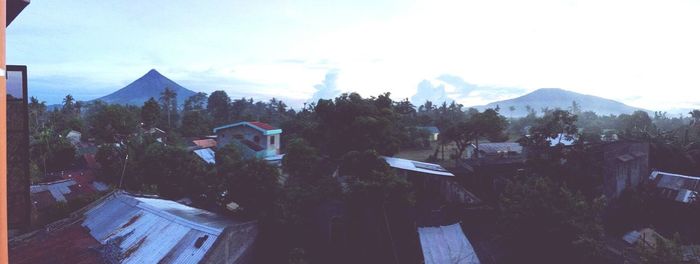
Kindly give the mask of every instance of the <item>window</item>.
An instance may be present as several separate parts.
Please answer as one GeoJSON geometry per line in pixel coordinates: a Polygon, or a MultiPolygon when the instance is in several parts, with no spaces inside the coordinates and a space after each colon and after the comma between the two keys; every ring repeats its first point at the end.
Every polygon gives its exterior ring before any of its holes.
{"type": "Polygon", "coordinates": [[[270,136],[270,144],[273,145],[275,144],[275,136],[270,136]]]}

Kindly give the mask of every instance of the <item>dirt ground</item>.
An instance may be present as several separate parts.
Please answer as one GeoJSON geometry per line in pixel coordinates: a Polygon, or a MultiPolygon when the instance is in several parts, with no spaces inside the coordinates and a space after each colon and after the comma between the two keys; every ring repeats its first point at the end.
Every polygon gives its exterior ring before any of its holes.
{"type": "MultiPolygon", "coordinates": [[[[413,160],[418,161],[426,161],[430,155],[434,154],[437,147],[437,142],[431,142],[430,148],[422,149],[414,149],[402,150],[394,156],[400,158],[413,160]]],[[[450,167],[454,166],[454,160],[452,160],[450,156],[458,152],[455,143],[451,143],[446,145],[444,149],[444,160],[439,160],[437,163],[445,167],[450,167]]],[[[438,154],[438,159],[442,159],[442,150],[438,154]]]]}

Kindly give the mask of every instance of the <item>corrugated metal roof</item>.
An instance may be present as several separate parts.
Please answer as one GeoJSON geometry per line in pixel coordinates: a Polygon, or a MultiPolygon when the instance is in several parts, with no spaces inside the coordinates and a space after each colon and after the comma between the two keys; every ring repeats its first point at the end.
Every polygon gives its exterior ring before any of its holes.
{"type": "Polygon", "coordinates": [[[455,176],[451,173],[438,164],[427,163],[392,157],[388,157],[384,156],[382,157],[390,167],[405,170],[413,171],[427,174],[443,176],[455,176]]]}
{"type": "Polygon", "coordinates": [[[116,193],[85,213],[85,219],[82,225],[90,229],[90,234],[102,244],[116,243],[119,248],[125,255],[121,263],[198,263],[212,246],[226,227],[232,226],[239,223],[210,212],[186,206],[173,201],[150,198],[135,197],[121,193],[116,193]],[[202,243],[199,247],[195,245],[198,240],[202,243]]]}
{"type": "Polygon", "coordinates": [[[630,244],[635,244],[639,239],[641,235],[640,231],[634,230],[630,232],[629,232],[623,236],[623,240],[630,244]]]}
{"type": "Polygon", "coordinates": [[[210,148],[206,148],[202,149],[194,150],[194,153],[206,162],[210,164],[215,164],[215,152],[210,148]]]}
{"type": "Polygon", "coordinates": [[[479,264],[480,262],[471,244],[463,232],[459,223],[451,225],[436,227],[418,227],[419,237],[424,259],[424,263],[429,264],[440,264],[444,263],[459,264],[479,264]]]}
{"type": "Polygon", "coordinates": [[[63,202],[67,202],[65,195],[71,194],[71,190],[69,187],[78,183],[72,179],[67,180],[61,180],[53,182],[48,183],[44,183],[30,186],[30,192],[33,194],[39,193],[44,191],[48,191],[53,197],[56,201],[63,202]]]}
{"type": "Polygon", "coordinates": [[[679,202],[688,203],[695,202],[700,191],[700,177],[696,177],[677,174],[663,172],[657,171],[653,171],[650,176],[650,180],[655,181],[657,188],[661,189],[661,195],[665,197],[679,202]]]}
{"type": "Polygon", "coordinates": [[[483,143],[479,144],[479,151],[481,151],[485,153],[494,153],[511,152],[522,153],[523,149],[522,145],[516,142],[501,142],[497,143],[483,143]]]}

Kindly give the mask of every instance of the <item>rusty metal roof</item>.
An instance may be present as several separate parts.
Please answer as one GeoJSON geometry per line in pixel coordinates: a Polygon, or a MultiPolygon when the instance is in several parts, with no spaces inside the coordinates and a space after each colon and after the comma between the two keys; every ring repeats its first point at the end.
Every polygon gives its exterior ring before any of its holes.
{"type": "Polygon", "coordinates": [[[92,236],[104,245],[115,244],[122,257],[121,263],[198,263],[211,248],[225,228],[236,225],[240,223],[207,211],[183,205],[173,201],[150,198],[137,197],[122,193],[116,193],[85,213],[85,219],[82,225],[89,229],[92,236]]]}
{"type": "Polygon", "coordinates": [[[91,236],[86,228],[82,227],[79,223],[73,223],[59,229],[50,231],[42,230],[25,235],[20,239],[15,238],[13,241],[10,241],[9,258],[10,263],[21,264],[80,264],[103,263],[103,259],[97,249],[101,244],[91,236]]]}
{"type": "Polygon", "coordinates": [[[191,207],[167,200],[134,196],[120,190],[95,202],[79,215],[53,223],[44,229],[11,240],[10,254],[12,263],[104,263],[199,263],[206,258],[216,258],[223,255],[234,262],[249,252],[257,234],[257,222],[240,222],[203,210],[191,207]],[[216,250],[226,250],[217,254],[212,249],[224,241],[228,247],[217,246],[216,250]]]}
{"type": "Polygon", "coordinates": [[[213,148],[217,146],[217,141],[213,139],[201,139],[199,140],[193,140],[192,143],[198,147],[203,148],[213,148]]]}
{"type": "Polygon", "coordinates": [[[689,176],[657,171],[653,171],[650,176],[650,180],[654,181],[656,186],[660,191],[661,196],[680,202],[687,203],[696,202],[700,189],[700,177],[689,176]]]}

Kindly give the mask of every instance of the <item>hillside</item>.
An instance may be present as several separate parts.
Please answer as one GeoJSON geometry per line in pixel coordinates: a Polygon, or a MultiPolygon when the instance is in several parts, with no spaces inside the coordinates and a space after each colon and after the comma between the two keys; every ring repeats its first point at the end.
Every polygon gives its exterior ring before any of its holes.
{"type": "Polygon", "coordinates": [[[146,101],[152,97],[157,100],[166,87],[174,90],[177,94],[177,99],[179,104],[183,104],[185,99],[195,94],[195,92],[188,89],[167,78],[154,69],[153,69],[144,75],[123,88],[120,89],[108,95],[95,99],[96,100],[101,100],[108,103],[115,104],[128,104],[141,106],[146,101]]]}
{"type": "Polygon", "coordinates": [[[482,110],[489,108],[494,108],[498,105],[501,109],[501,113],[506,116],[521,117],[527,115],[526,106],[530,106],[540,114],[542,109],[546,107],[551,108],[571,109],[573,100],[577,102],[582,111],[593,111],[601,115],[631,113],[637,110],[645,110],[640,108],[632,107],[620,102],[600,97],[573,92],[557,88],[542,88],[525,95],[516,98],[494,102],[488,104],[484,106],[476,106],[475,108],[482,110]],[[513,105],[516,109],[511,112],[508,108],[513,105]]]}

